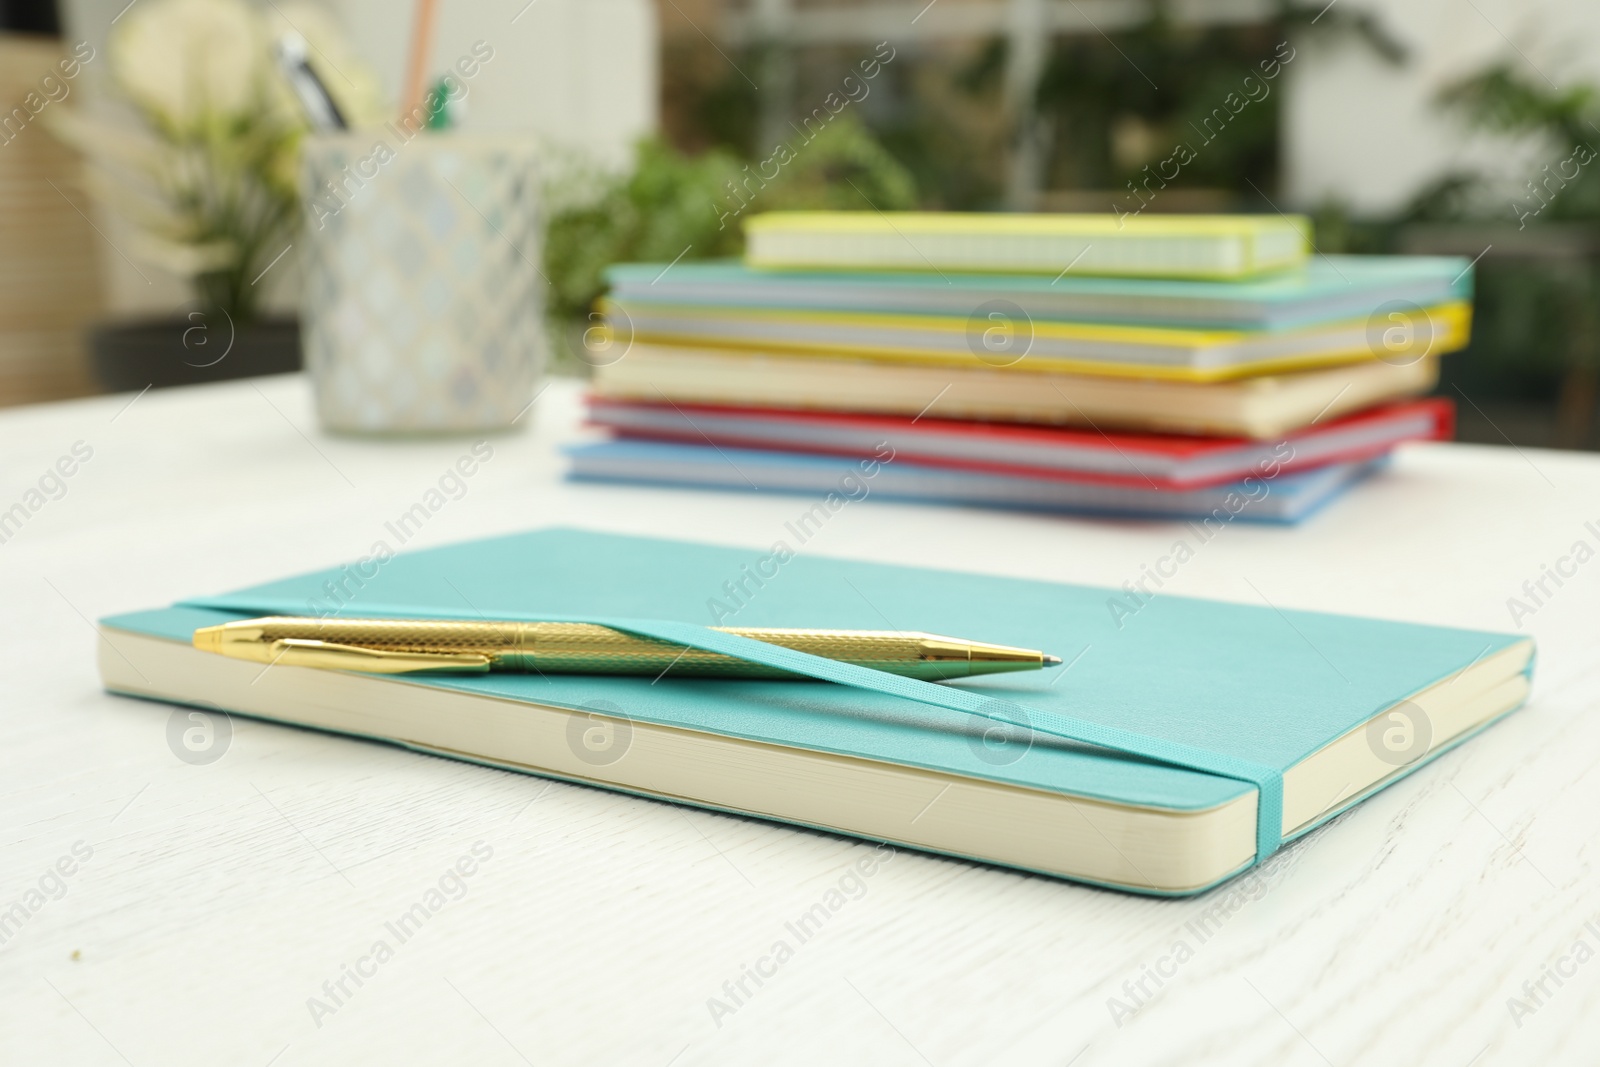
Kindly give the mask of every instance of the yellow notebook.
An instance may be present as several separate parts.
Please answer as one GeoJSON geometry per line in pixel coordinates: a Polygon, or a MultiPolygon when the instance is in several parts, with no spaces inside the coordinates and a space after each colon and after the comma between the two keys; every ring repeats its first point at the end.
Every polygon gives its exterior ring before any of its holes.
{"type": "Polygon", "coordinates": [[[1311,222],[1303,216],[1225,215],[1173,215],[938,213],[861,211],[857,212],[774,212],[754,216],[745,224],[747,265],[758,268],[994,272],[1225,279],[1240,278],[1301,265],[1306,259],[1311,222]]]}
{"type": "Polygon", "coordinates": [[[715,346],[1034,373],[1065,373],[1191,381],[1217,381],[1333,364],[1377,360],[1407,364],[1462,348],[1469,338],[1471,304],[1457,301],[1412,313],[1402,329],[1367,317],[1285,330],[1247,331],[1088,323],[1036,322],[1000,310],[989,316],[919,315],[729,307],[717,308],[607,300],[601,305],[617,339],[700,347],[715,346]]]}

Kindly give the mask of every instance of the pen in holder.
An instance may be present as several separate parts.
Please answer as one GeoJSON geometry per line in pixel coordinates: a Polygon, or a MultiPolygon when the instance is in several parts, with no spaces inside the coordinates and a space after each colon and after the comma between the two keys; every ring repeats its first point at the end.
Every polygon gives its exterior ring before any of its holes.
{"type": "Polygon", "coordinates": [[[303,147],[301,179],[305,202],[303,344],[321,421],[330,430],[359,433],[466,432],[508,427],[527,408],[542,366],[543,334],[536,149],[530,138],[409,132],[391,125],[378,129],[307,137],[303,147]]]}

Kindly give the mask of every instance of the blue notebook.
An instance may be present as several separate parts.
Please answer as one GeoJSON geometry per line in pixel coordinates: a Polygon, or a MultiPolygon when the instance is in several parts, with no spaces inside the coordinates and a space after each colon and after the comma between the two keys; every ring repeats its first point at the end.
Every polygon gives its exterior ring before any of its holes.
{"type": "Polygon", "coordinates": [[[868,498],[981,506],[1138,519],[1189,519],[1216,524],[1233,522],[1294,523],[1306,518],[1387,461],[1331,463],[1309,471],[1281,474],[1267,481],[1253,476],[1234,484],[1178,489],[961,469],[896,460],[881,464],[844,457],[766,450],[631,440],[619,440],[569,447],[570,477],[579,480],[805,494],[851,500],[868,498]]]}
{"type": "Polygon", "coordinates": [[[879,272],[853,273],[756,270],[734,262],[615,264],[605,274],[615,300],[719,308],[730,307],[921,314],[962,315],[1007,302],[1034,321],[1122,323],[1213,329],[1269,330],[1366,317],[1395,302],[1416,309],[1472,299],[1472,264],[1454,256],[1314,256],[1300,269],[1239,281],[1098,277],[1064,272],[1061,276],[1037,275],[879,272]]]}
{"type": "Polygon", "coordinates": [[[1526,637],[1096,588],[819,558],[806,553],[803,534],[783,530],[772,546],[744,549],[554,529],[395,555],[383,551],[342,567],[101,621],[100,669],[108,690],[384,741],[465,760],[1147,893],[1189,894],[1219,883],[1524,703],[1533,649],[1526,637]],[[194,628],[262,614],[589,620],[790,670],[817,680],[762,681],[505,674],[389,677],[249,663],[200,652],[189,644],[194,628]],[[919,630],[1045,650],[1068,661],[1052,670],[939,685],[818,659],[705,628],[723,625],[919,630]]]}

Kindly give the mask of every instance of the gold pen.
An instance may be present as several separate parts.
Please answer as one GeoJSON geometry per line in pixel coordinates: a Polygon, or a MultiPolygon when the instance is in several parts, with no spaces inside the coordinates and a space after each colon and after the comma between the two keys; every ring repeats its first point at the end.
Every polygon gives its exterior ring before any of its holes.
{"type": "MultiPolygon", "coordinates": [[[[727,656],[592,624],[398,619],[322,619],[307,617],[264,617],[196,629],[192,638],[194,648],[252,662],[374,673],[523,671],[570,674],[639,675],[795,680],[801,676],[727,656]]],[[[938,681],[995,673],[1037,669],[1062,663],[1060,659],[1037,651],[912,632],[717,627],[712,629],[827,658],[918,679],[938,681]]]]}

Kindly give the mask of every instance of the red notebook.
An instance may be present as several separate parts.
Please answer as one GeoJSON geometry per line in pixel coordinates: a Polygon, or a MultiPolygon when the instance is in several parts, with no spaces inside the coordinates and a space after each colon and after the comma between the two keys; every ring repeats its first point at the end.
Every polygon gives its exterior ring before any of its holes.
{"type": "Polygon", "coordinates": [[[1185,488],[1211,485],[1381,456],[1406,440],[1449,440],[1454,428],[1454,406],[1448,398],[1430,398],[1382,406],[1296,431],[1277,441],[1132,433],[894,416],[648,402],[590,396],[589,422],[612,430],[620,437],[863,457],[875,455],[886,440],[893,447],[897,459],[919,464],[1155,488],[1185,488]]]}

